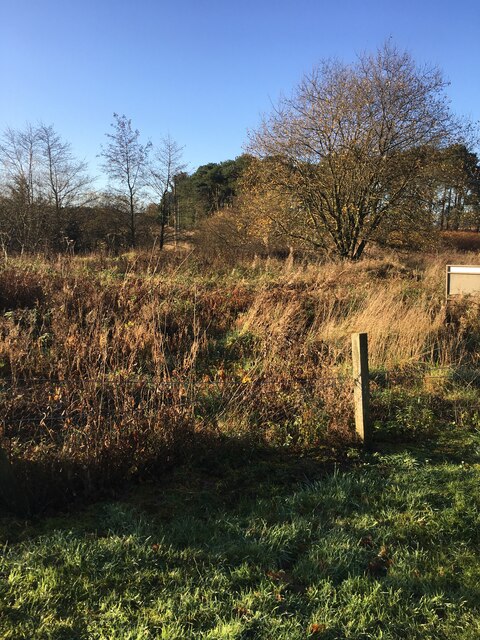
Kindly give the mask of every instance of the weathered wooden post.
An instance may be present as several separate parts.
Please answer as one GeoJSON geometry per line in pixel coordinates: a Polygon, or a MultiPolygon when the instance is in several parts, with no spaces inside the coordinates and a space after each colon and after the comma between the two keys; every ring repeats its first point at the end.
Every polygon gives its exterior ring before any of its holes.
{"type": "Polygon", "coordinates": [[[364,444],[368,446],[371,442],[371,434],[369,410],[369,378],[368,355],[368,333],[354,333],[352,336],[352,355],[354,390],[354,400],[355,424],[356,432],[364,444]]]}

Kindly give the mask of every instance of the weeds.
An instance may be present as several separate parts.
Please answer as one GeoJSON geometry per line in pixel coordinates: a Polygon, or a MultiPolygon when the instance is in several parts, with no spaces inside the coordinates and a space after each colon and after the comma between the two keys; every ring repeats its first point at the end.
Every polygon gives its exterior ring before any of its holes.
{"type": "Polygon", "coordinates": [[[369,332],[371,367],[388,372],[390,389],[374,388],[374,407],[379,434],[406,439],[434,437],[439,424],[477,424],[480,411],[474,397],[459,398],[460,376],[470,371],[469,385],[475,385],[480,337],[478,318],[467,305],[459,305],[454,321],[447,324],[442,289],[444,259],[370,259],[358,264],[296,264],[292,255],[284,262],[271,259],[213,265],[204,257],[170,252],[169,256],[133,253],[111,259],[105,256],[70,257],[52,261],[12,257],[0,273],[0,399],[4,447],[35,511],[118,486],[127,478],[157,475],[196,455],[203,442],[215,448],[226,436],[301,451],[341,440],[349,446],[353,441],[350,372],[350,333],[359,330],[369,332]]]}

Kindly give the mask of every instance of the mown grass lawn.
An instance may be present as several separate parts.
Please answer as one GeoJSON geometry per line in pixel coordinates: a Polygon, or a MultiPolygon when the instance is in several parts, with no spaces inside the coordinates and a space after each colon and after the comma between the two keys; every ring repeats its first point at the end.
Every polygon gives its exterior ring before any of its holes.
{"type": "Polygon", "coordinates": [[[115,501],[95,504],[75,512],[28,523],[2,519],[3,549],[0,570],[0,637],[15,639],[64,639],[229,638],[234,639],[373,638],[480,638],[480,433],[472,432],[447,453],[441,445],[409,450],[384,446],[383,452],[363,455],[351,450],[351,461],[336,465],[316,460],[272,453],[230,453],[182,468],[163,484],[137,486],[115,501]]]}

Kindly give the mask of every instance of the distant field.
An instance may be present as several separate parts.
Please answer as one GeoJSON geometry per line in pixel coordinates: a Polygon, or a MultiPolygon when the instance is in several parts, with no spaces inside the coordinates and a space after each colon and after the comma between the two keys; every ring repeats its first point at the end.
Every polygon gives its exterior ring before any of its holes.
{"type": "Polygon", "coordinates": [[[447,315],[444,297],[445,263],[478,263],[478,255],[450,252],[432,257],[417,254],[373,256],[355,264],[259,259],[230,262],[173,251],[163,254],[130,253],[115,258],[99,255],[48,260],[38,257],[9,258],[0,268],[0,410],[3,448],[11,466],[3,468],[0,499],[3,504],[0,637],[9,638],[479,638],[478,486],[480,466],[480,324],[478,307],[465,300],[447,315]],[[369,332],[374,449],[363,453],[353,433],[350,333],[369,332]]]}

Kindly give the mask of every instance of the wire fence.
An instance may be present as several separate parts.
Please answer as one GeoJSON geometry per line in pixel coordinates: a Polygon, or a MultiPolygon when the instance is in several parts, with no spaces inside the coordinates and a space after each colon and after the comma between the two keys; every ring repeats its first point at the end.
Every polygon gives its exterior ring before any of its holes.
{"type": "Polygon", "coordinates": [[[353,383],[350,375],[320,375],[313,381],[295,381],[286,385],[274,378],[245,375],[241,378],[225,375],[214,378],[189,378],[178,380],[160,380],[146,376],[120,377],[110,373],[93,378],[0,378],[0,428],[4,436],[10,435],[16,426],[36,424],[40,427],[74,422],[80,425],[97,418],[113,421],[123,420],[126,414],[140,416],[157,412],[159,416],[166,409],[188,412],[198,419],[206,421],[217,420],[229,412],[239,412],[257,407],[263,408],[267,414],[270,406],[271,419],[275,419],[275,410],[285,420],[294,420],[299,412],[307,407],[315,408],[324,407],[328,398],[332,399],[351,392],[353,383]]]}
{"type": "MultiPolygon", "coordinates": [[[[166,379],[150,375],[125,376],[114,372],[105,372],[95,377],[50,378],[46,377],[5,377],[0,379],[0,436],[11,438],[27,429],[37,434],[49,429],[80,428],[93,422],[116,423],[145,419],[151,423],[156,420],[188,415],[199,422],[214,424],[233,414],[249,414],[260,423],[273,422],[293,423],[300,420],[322,420],[327,423],[353,424],[353,395],[354,381],[349,370],[332,375],[328,370],[306,379],[287,376],[288,385],[280,378],[246,374],[242,377],[226,374],[216,376],[200,375],[166,379]]],[[[371,421],[378,424],[406,426],[407,421],[418,426],[446,419],[453,423],[480,422],[480,369],[473,367],[441,367],[418,366],[407,370],[374,370],[370,376],[371,421]]]]}

